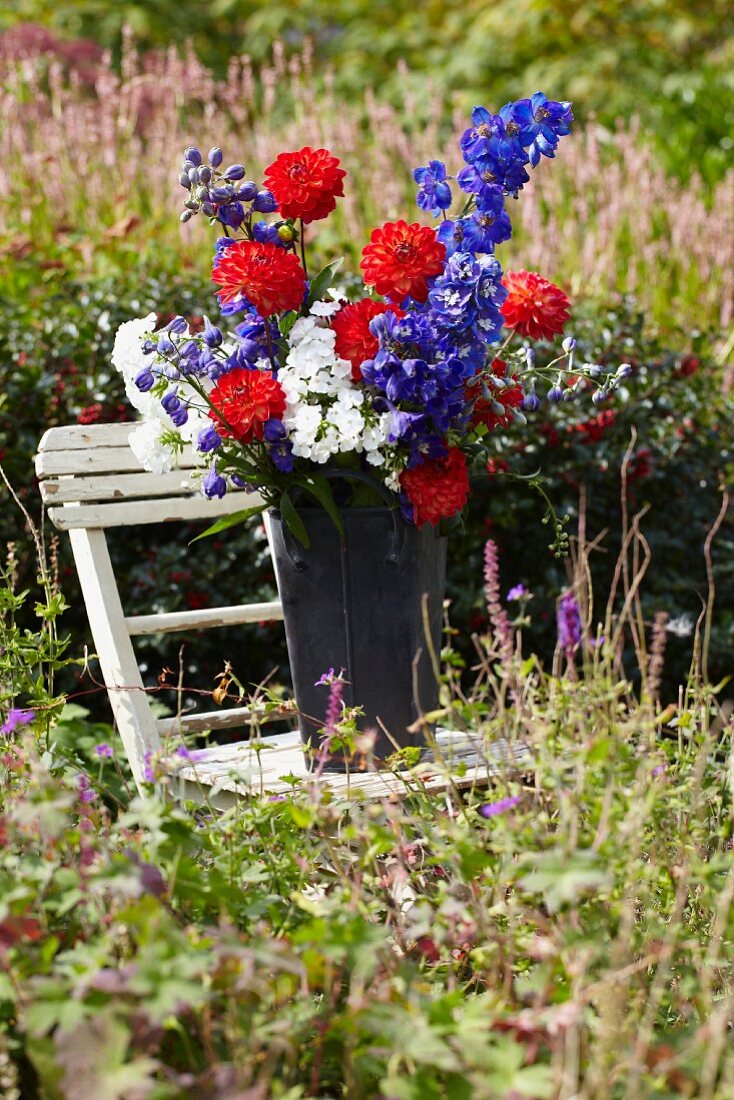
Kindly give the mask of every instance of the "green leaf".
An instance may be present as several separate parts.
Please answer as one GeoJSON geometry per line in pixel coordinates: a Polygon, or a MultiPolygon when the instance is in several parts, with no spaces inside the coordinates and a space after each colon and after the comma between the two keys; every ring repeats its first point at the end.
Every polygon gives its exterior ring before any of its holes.
{"type": "Polygon", "coordinates": [[[243,522],[260,513],[267,507],[266,502],[231,514],[227,516],[223,517],[189,542],[190,545],[199,540],[210,536],[243,522]]]}
{"type": "Polygon", "coordinates": [[[332,490],[327,478],[319,474],[313,474],[304,479],[302,483],[305,490],[314,496],[331,518],[339,532],[340,536],[344,537],[344,529],[341,515],[334,499],[332,490]]]}
{"type": "Polygon", "coordinates": [[[322,298],[331,285],[336,274],[343,262],[343,258],[340,257],[323,268],[311,281],[305,309],[309,309],[315,302],[322,298]]]}
{"type": "Polygon", "coordinates": [[[291,532],[298,541],[307,549],[310,547],[310,541],[305,526],[286,490],[281,497],[279,507],[283,519],[291,532]]]}

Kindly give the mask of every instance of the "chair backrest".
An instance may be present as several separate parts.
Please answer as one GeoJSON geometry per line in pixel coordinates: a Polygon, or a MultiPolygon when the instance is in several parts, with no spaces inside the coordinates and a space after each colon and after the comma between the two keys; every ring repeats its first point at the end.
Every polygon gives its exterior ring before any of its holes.
{"type": "Polygon", "coordinates": [[[49,429],[40,442],[35,464],[42,497],[53,525],[69,533],[90,626],[115,719],[137,783],[144,781],[147,757],[161,749],[161,739],[168,735],[244,725],[252,716],[246,707],[156,720],[152,713],[131,641],[132,636],[282,619],[280,600],[188,611],[126,616],[123,610],[105,536],[105,528],[182,521],[211,520],[251,507],[260,500],[256,494],[241,490],[228,492],[221,500],[209,500],[193,489],[188,479],[195,462],[191,451],[184,452],[175,471],[159,475],[145,471],[128,445],[132,424],[68,426],[49,429]]]}

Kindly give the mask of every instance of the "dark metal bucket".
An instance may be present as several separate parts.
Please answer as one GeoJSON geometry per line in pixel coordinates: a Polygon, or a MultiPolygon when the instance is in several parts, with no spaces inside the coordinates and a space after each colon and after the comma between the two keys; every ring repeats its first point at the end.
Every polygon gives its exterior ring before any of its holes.
{"type": "MultiPolygon", "coordinates": [[[[394,508],[370,507],[342,509],[343,540],[331,518],[322,509],[298,508],[311,542],[308,550],[295,540],[276,509],[270,512],[271,541],[280,596],[283,606],[288,653],[302,739],[316,748],[319,730],[324,724],[329,688],[314,685],[330,667],[345,674],[344,703],[364,709],[358,724],[360,731],[376,731],[375,756],[381,759],[395,752],[395,746],[422,745],[425,735],[406,732],[421,714],[437,708],[438,685],[426,638],[423,605],[427,595],[427,620],[435,654],[440,653],[447,542],[430,525],[419,529],[406,523],[394,508]]],[[[343,771],[347,763],[343,757],[329,756],[325,769],[343,771]]]]}

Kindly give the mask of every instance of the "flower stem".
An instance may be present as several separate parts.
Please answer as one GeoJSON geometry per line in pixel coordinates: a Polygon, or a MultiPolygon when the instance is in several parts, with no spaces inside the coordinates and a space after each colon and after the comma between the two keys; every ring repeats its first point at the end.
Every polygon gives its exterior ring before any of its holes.
{"type": "Polygon", "coordinates": [[[300,219],[300,242],[301,260],[305,276],[308,278],[307,269],[305,250],[305,232],[303,219],[300,219]]]}

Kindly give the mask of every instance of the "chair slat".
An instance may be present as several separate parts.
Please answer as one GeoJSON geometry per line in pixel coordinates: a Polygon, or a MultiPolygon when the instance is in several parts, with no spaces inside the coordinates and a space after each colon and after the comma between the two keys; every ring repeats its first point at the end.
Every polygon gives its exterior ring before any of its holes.
{"type": "Polygon", "coordinates": [[[266,712],[264,707],[245,707],[183,715],[158,719],[156,724],[158,733],[161,739],[177,734],[194,734],[242,726],[254,720],[259,722],[274,721],[293,714],[293,707],[285,706],[266,712]]]}
{"type": "Polygon", "coordinates": [[[73,505],[49,509],[49,517],[56,527],[62,530],[70,530],[82,528],[92,529],[163,523],[173,521],[185,521],[208,520],[213,522],[218,518],[256,505],[262,499],[255,493],[228,493],[222,500],[209,500],[200,495],[151,501],[138,501],[73,505]]]}
{"type": "Polygon", "coordinates": [[[131,499],[145,499],[167,496],[190,495],[197,490],[190,480],[190,470],[176,470],[158,475],[150,472],[91,476],[70,476],[46,479],[39,483],[43,502],[49,505],[94,501],[98,502],[131,499]]]}
{"type": "Polygon", "coordinates": [[[41,439],[38,448],[39,452],[58,451],[99,447],[117,447],[126,446],[131,432],[139,422],[132,421],[123,423],[61,426],[48,429],[41,439]]]}
{"type": "Polygon", "coordinates": [[[137,636],[164,633],[170,633],[194,629],[205,629],[258,622],[283,620],[283,611],[281,602],[276,600],[248,604],[144,615],[128,616],[125,621],[131,636],[137,636]]]}
{"type": "MultiPolygon", "coordinates": [[[[87,475],[97,473],[113,473],[144,472],[140,463],[126,442],[124,446],[61,450],[41,451],[37,454],[35,466],[38,479],[63,475],[87,475]]],[[[188,447],[178,459],[178,469],[191,469],[195,464],[193,452],[188,447]]]]}

